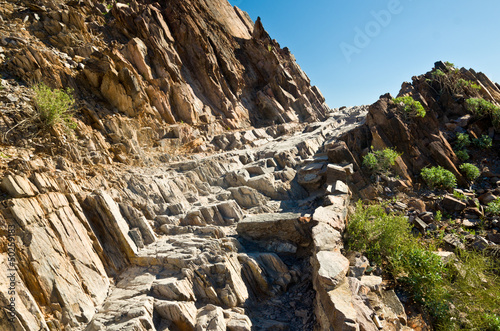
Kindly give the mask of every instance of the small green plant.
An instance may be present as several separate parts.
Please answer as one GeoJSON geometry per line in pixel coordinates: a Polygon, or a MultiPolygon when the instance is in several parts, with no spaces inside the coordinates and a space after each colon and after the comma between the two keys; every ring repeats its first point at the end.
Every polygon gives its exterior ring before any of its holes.
{"type": "Polygon", "coordinates": [[[410,96],[403,96],[405,97],[394,98],[393,101],[398,107],[398,108],[411,117],[425,117],[426,113],[425,109],[424,108],[420,102],[415,100],[410,96]]]}
{"type": "Polygon", "coordinates": [[[372,152],[368,153],[363,159],[363,165],[371,171],[375,173],[385,173],[389,172],[390,168],[394,165],[397,158],[403,154],[397,153],[395,149],[385,148],[385,149],[372,152]]]}
{"type": "Polygon", "coordinates": [[[110,3],[106,5],[106,8],[109,10],[111,10],[113,6],[113,5],[114,4],[110,3]]]}
{"type": "Polygon", "coordinates": [[[38,115],[38,119],[45,128],[51,128],[62,123],[67,129],[72,129],[76,128],[76,123],[73,119],[71,112],[75,101],[72,95],[73,91],[71,88],[63,89],[53,89],[42,83],[41,83],[33,87],[35,94],[35,98],[34,98],[38,115]]]}
{"type": "Polygon", "coordinates": [[[481,88],[478,84],[475,84],[474,82],[460,78],[456,83],[456,88],[463,91],[474,90],[478,91],[482,89],[481,88]]]}
{"type": "Polygon", "coordinates": [[[451,62],[447,61],[444,62],[447,68],[449,69],[453,69],[455,68],[455,64],[451,62]]]}
{"type": "Polygon", "coordinates": [[[459,160],[463,162],[464,161],[468,160],[470,157],[467,150],[465,149],[461,150],[455,151],[455,153],[459,160]]]}
{"type": "Polygon", "coordinates": [[[446,189],[451,189],[456,187],[456,177],[449,171],[445,169],[440,166],[436,167],[422,169],[421,174],[422,177],[428,186],[433,189],[437,188],[446,189]]]}
{"type": "Polygon", "coordinates": [[[494,118],[494,114],[500,114],[500,108],[492,103],[481,98],[470,98],[465,101],[465,108],[476,116],[478,117],[482,117],[490,115],[494,118]]]}
{"type": "Polygon", "coordinates": [[[272,52],[272,45],[268,45],[268,51],[271,52],[272,52]]]}
{"type": "Polygon", "coordinates": [[[480,170],[474,165],[469,163],[465,163],[459,166],[461,171],[469,181],[473,181],[477,179],[480,175],[480,170]]]}
{"type": "Polygon", "coordinates": [[[437,211],[436,212],[436,213],[434,217],[434,219],[436,222],[440,222],[441,221],[443,216],[441,211],[439,210],[437,211]]]}
{"type": "Polygon", "coordinates": [[[500,215],[500,198],[497,198],[497,199],[489,203],[486,209],[487,212],[492,214],[495,215],[500,215]]]}
{"type": "Polygon", "coordinates": [[[465,194],[456,190],[453,191],[453,196],[458,199],[461,200],[467,200],[467,198],[465,194]]]}
{"type": "Polygon", "coordinates": [[[468,134],[464,133],[458,133],[457,136],[455,144],[455,147],[458,149],[462,149],[469,146],[471,143],[470,137],[468,134]]]}
{"type": "Polygon", "coordinates": [[[485,331],[496,331],[500,330],[500,315],[490,314],[491,313],[487,313],[483,315],[483,319],[485,323],[484,328],[485,331]]]}
{"type": "Polygon", "coordinates": [[[482,149],[488,149],[492,147],[492,138],[491,138],[487,135],[482,135],[481,137],[473,140],[474,145],[479,148],[482,149]]]}

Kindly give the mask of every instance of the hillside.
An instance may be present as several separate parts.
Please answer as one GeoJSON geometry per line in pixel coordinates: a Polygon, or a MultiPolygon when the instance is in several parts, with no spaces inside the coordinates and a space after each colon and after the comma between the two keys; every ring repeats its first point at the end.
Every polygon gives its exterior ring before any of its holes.
{"type": "MultiPolygon", "coordinates": [[[[376,264],[362,248],[354,251],[348,223],[358,199],[367,204],[385,201],[385,210],[406,216],[413,234],[432,246],[435,237],[444,236],[440,252],[479,251],[492,258],[498,258],[499,211],[490,206],[500,197],[500,88],[483,74],[438,62],[432,71],[403,84],[397,100],[387,94],[370,106],[330,109],[318,88],[313,86],[289,50],[270,37],[259,19],[254,23],[245,12],[223,0],[118,1],[4,0],[0,7],[0,261],[1,330],[379,330],[426,330],[438,327],[438,321],[423,303],[404,299],[414,294],[401,287],[386,261],[376,264]],[[451,172],[460,188],[428,187],[421,170],[438,165],[451,172]],[[388,148],[398,153],[394,164],[383,169],[367,165],[366,156],[388,148]],[[61,98],[71,107],[54,118],[43,115],[43,104],[63,109],[61,98]],[[466,161],[478,167],[479,175],[471,181],[460,167],[466,161]],[[420,116],[404,102],[419,103],[426,116],[420,116]]],[[[495,309],[484,316],[499,316],[495,309]]],[[[464,316],[461,326],[471,322],[464,316]]]]}

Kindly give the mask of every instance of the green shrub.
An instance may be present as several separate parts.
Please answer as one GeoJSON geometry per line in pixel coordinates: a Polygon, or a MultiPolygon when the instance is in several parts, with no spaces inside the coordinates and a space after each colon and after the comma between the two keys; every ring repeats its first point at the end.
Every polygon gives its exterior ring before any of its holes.
{"type": "Polygon", "coordinates": [[[481,90],[481,89],[480,85],[474,83],[474,82],[460,78],[456,83],[456,89],[463,92],[469,92],[473,90],[477,91],[481,90]]]}
{"type": "Polygon", "coordinates": [[[405,111],[403,112],[411,117],[425,117],[426,113],[425,109],[424,108],[420,102],[415,100],[410,96],[403,96],[405,97],[394,98],[393,101],[398,107],[399,109],[405,111]]]}
{"type": "Polygon", "coordinates": [[[455,151],[455,153],[459,159],[459,160],[463,162],[464,161],[468,160],[470,157],[467,150],[465,149],[461,150],[455,151]]]}
{"type": "Polygon", "coordinates": [[[447,61],[444,62],[444,63],[448,69],[453,69],[455,68],[455,64],[451,62],[447,61]]]}
{"type": "Polygon", "coordinates": [[[384,256],[391,256],[397,252],[400,247],[404,246],[406,242],[411,242],[413,238],[410,234],[410,227],[409,223],[405,217],[396,215],[388,215],[383,207],[379,205],[367,206],[363,206],[361,202],[358,202],[356,212],[350,216],[346,234],[347,244],[349,250],[362,252],[366,253],[368,258],[378,264],[382,264],[384,256]]]}
{"type": "Polygon", "coordinates": [[[479,148],[482,149],[488,149],[492,147],[492,138],[491,138],[487,135],[482,135],[481,137],[473,140],[474,145],[479,148]]]}
{"type": "Polygon", "coordinates": [[[447,75],[440,69],[436,69],[431,72],[432,77],[435,78],[441,77],[445,77],[447,75]]]}
{"type": "Polygon", "coordinates": [[[433,89],[441,95],[445,92],[447,92],[454,96],[456,95],[477,96],[479,95],[478,91],[482,88],[477,84],[472,81],[464,79],[459,69],[455,68],[453,63],[445,62],[446,68],[440,69],[434,69],[431,73],[431,79],[426,80],[433,89]]]}
{"type": "Polygon", "coordinates": [[[500,330],[500,317],[499,315],[489,314],[488,313],[483,315],[483,319],[485,323],[484,328],[485,331],[496,331],[500,330]]]}
{"type": "Polygon", "coordinates": [[[473,181],[477,179],[480,175],[480,170],[475,165],[468,163],[464,163],[459,167],[462,172],[469,181],[473,181]]]}
{"type": "Polygon", "coordinates": [[[456,187],[456,179],[454,175],[449,171],[439,166],[438,167],[426,168],[422,169],[421,175],[424,180],[429,187],[435,189],[433,188],[451,189],[456,187]]]}
{"type": "Polygon", "coordinates": [[[350,216],[346,231],[346,246],[349,250],[364,253],[370,261],[384,265],[386,270],[395,278],[397,282],[405,287],[413,299],[423,305],[434,319],[437,330],[471,330],[498,330],[500,311],[500,286],[493,272],[494,269],[490,259],[476,252],[456,251],[456,260],[446,264],[433,252],[437,249],[432,242],[427,244],[422,240],[411,235],[409,223],[402,215],[387,214],[382,205],[364,206],[358,201],[355,213],[350,216]]]}
{"type": "Polygon", "coordinates": [[[498,108],[493,109],[491,115],[492,119],[492,123],[494,127],[496,130],[500,130],[500,108],[496,107],[498,108]]]}
{"type": "Polygon", "coordinates": [[[462,149],[469,146],[471,143],[470,137],[468,134],[464,133],[458,133],[457,136],[455,143],[455,147],[458,149],[462,149]]]}
{"type": "Polygon", "coordinates": [[[437,210],[434,219],[436,222],[440,222],[441,221],[443,216],[441,211],[439,210],[437,210]]]}
{"type": "Polygon", "coordinates": [[[371,171],[377,173],[387,173],[394,164],[397,158],[403,154],[396,153],[395,149],[385,148],[385,149],[372,152],[368,153],[363,159],[363,165],[371,171]]]}
{"type": "Polygon", "coordinates": [[[72,96],[73,90],[69,88],[65,89],[52,89],[41,82],[33,88],[35,92],[35,102],[39,120],[45,128],[50,128],[55,126],[61,124],[68,128],[74,129],[77,126],[72,117],[71,112],[74,103],[74,99],[72,96]]]}
{"type": "Polygon", "coordinates": [[[426,305],[437,316],[444,319],[448,310],[446,289],[444,285],[444,266],[438,256],[424,248],[416,238],[411,235],[409,223],[405,217],[393,214],[387,214],[382,206],[377,205],[365,207],[358,203],[355,214],[351,216],[347,228],[347,249],[365,253],[369,260],[379,264],[387,263],[388,270],[414,295],[414,299],[426,305]]]}
{"type": "Polygon", "coordinates": [[[466,200],[467,198],[465,194],[456,190],[453,191],[453,196],[458,199],[461,200],[466,200]]]}
{"type": "Polygon", "coordinates": [[[487,212],[492,214],[495,215],[500,215],[500,198],[497,198],[497,199],[489,203],[486,209],[487,212]]]}
{"type": "Polygon", "coordinates": [[[475,116],[480,117],[491,115],[496,112],[500,112],[500,108],[492,103],[484,99],[480,98],[471,98],[466,100],[465,104],[468,111],[472,112],[475,116]]]}

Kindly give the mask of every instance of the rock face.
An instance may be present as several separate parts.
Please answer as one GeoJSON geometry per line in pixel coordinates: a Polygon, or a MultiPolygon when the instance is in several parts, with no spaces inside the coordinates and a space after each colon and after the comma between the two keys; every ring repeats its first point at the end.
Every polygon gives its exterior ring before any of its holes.
{"type": "Polygon", "coordinates": [[[6,306],[14,297],[15,309],[11,318],[7,310],[2,310],[1,329],[50,330],[76,329],[85,330],[247,330],[255,329],[312,330],[323,316],[315,302],[324,304],[322,291],[331,291],[345,283],[349,263],[339,252],[349,194],[340,192],[327,193],[328,179],[319,173],[330,165],[326,153],[331,138],[358,125],[358,113],[343,112],[332,112],[324,122],[270,127],[264,132],[255,129],[239,132],[238,141],[241,145],[232,147],[222,153],[141,167],[103,166],[87,177],[76,174],[66,159],[60,158],[57,162],[45,156],[11,160],[1,182],[2,198],[0,210],[2,261],[8,262],[10,247],[15,247],[12,273],[5,268],[1,272],[0,298],[6,306]],[[301,170],[320,177],[315,188],[329,195],[322,208],[310,196],[313,188],[308,185],[300,186],[297,175],[301,170]],[[10,296],[8,289],[11,283],[15,289],[10,296]]]}
{"type": "MultiPolygon", "coordinates": [[[[169,145],[173,141],[183,144],[199,137],[207,145],[213,136],[229,130],[294,122],[312,122],[325,119],[328,108],[320,91],[312,85],[287,48],[282,49],[278,43],[270,38],[259,19],[254,24],[247,14],[224,0],[179,0],[164,2],[132,1],[127,3],[116,2],[110,9],[95,1],[87,1],[77,4],[61,0],[49,0],[35,11],[31,1],[27,0],[5,7],[4,12],[5,19],[14,19],[18,11],[27,10],[24,32],[4,26],[2,33],[6,47],[1,65],[4,69],[28,82],[43,81],[55,88],[70,86],[83,101],[78,111],[81,121],[97,129],[112,146],[101,146],[107,151],[111,148],[111,157],[123,161],[126,154],[141,154],[145,147],[169,145]],[[193,131],[190,126],[184,133],[169,126],[177,123],[195,125],[199,130],[193,131]]],[[[1,124],[9,130],[14,127],[18,118],[1,124]]]]}
{"type": "MultiPolygon", "coordinates": [[[[393,148],[402,155],[396,162],[394,169],[397,174],[405,182],[393,183],[389,186],[407,187],[415,184],[423,167],[441,166],[450,171],[455,175],[460,186],[468,186],[467,182],[458,168],[459,160],[451,144],[458,133],[467,133],[475,139],[484,135],[494,137],[495,133],[488,118],[473,118],[466,106],[466,100],[470,98],[482,98],[494,104],[500,104],[500,88],[482,73],[478,73],[471,69],[457,69],[442,62],[437,62],[433,70],[423,75],[413,77],[412,83],[404,83],[397,97],[409,96],[422,104],[427,111],[425,117],[416,117],[410,118],[402,113],[389,94],[382,95],[379,100],[370,106],[365,125],[354,131],[349,132],[341,138],[347,145],[338,148],[340,152],[330,155],[334,158],[354,158],[357,164],[361,164],[363,158],[372,146],[374,150],[393,148]],[[439,69],[452,83],[443,84],[436,76],[439,69]],[[479,89],[474,89],[467,86],[476,85],[479,89]]],[[[354,184],[364,198],[369,198],[373,195],[372,188],[361,176],[354,184]]]]}

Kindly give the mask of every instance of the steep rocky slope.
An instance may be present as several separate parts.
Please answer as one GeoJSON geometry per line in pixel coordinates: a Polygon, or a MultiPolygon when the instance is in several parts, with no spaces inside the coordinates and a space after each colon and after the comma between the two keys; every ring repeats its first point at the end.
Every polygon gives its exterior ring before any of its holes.
{"type": "Polygon", "coordinates": [[[324,153],[335,144],[336,136],[359,125],[366,111],[363,107],[332,112],[289,52],[268,36],[259,20],[252,22],[245,13],[223,1],[190,1],[100,3],[93,1],[3,1],[1,8],[1,121],[1,246],[2,252],[0,329],[11,330],[299,330],[326,329],[333,325],[377,329],[370,316],[375,308],[366,306],[360,297],[379,287],[347,276],[346,259],[340,254],[349,190],[345,183],[354,169],[344,163],[327,176],[328,156],[324,153]],[[54,88],[72,87],[77,102],[73,132],[61,126],[43,126],[37,119],[32,85],[41,81],[54,88]]]}
{"type": "MultiPolygon", "coordinates": [[[[472,98],[481,98],[497,105],[500,104],[500,87],[482,73],[477,73],[473,70],[450,68],[444,62],[437,62],[434,69],[424,75],[413,77],[413,82],[403,84],[398,96],[410,96],[423,105],[426,111],[425,117],[416,117],[409,119],[393,101],[393,97],[388,94],[382,95],[379,100],[370,106],[365,125],[341,137],[346,143],[354,161],[361,166],[364,155],[370,150],[380,150],[386,148],[393,148],[403,154],[397,159],[395,171],[402,181],[390,184],[409,189],[419,182],[420,171],[425,167],[441,166],[450,171],[457,177],[460,186],[469,186],[458,167],[461,162],[455,153],[453,146],[458,133],[469,133],[473,139],[484,135],[489,136],[496,146],[500,137],[496,132],[491,118],[487,116],[474,117],[466,105],[466,100],[472,98]],[[438,70],[446,73],[448,81],[442,81],[435,75],[438,70]],[[478,88],[471,88],[473,84],[478,88]]],[[[490,163],[489,175],[500,172],[499,164],[493,161],[498,159],[498,149],[492,148],[482,162],[490,163]]],[[[374,189],[366,178],[359,177],[354,186],[366,197],[373,197],[374,189]]]]}
{"type": "MultiPolygon", "coordinates": [[[[2,66],[3,70],[29,84],[42,81],[55,88],[72,87],[79,98],[78,119],[97,130],[96,135],[103,135],[110,146],[96,146],[105,157],[114,157],[124,150],[129,154],[140,155],[143,148],[164,145],[167,138],[180,138],[182,144],[197,136],[210,148],[210,138],[227,130],[300,121],[324,120],[328,109],[319,90],[311,86],[308,78],[296,63],[293,55],[268,36],[259,20],[253,23],[245,12],[231,7],[227,1],[146,1],[108,4],[95,1],[52,1],[4,1],[1,14],[6,24],[2,24],[2,66]],[[172,130],[172,124],[190,124],[188,137],[179,137],[179,130],[172,130]]],[[[15,117],[2,118],[1,125],[13,140],[20,138],[20,130],[12,129],[21,120],[15,117]]],[[[81,129],[76,132],[85,136],[81,129]]]]}
{"type": "MultiPolygon", "coordinates": [[[[2,274],[4,285],[14,282],[15,315],[11,322],[8,310],[3,310],[2,327],[32,330],[46,329],[125,330],[298,330],[327,329],[332,325],[377,330],[371,319],[372,309],[383,307],[383,296],[367,307],[357,293],[360,286],[365,294],[380,287],[381,279],[346,278],[349,261],[340,254],[349,191],[345,183],[353,167],[330,166],[326,151],[335,146],[336,136],[359,125],[366,111],[362,108],[333,113],[326,121],[306,126],[299,124],[244,131],[242,136],[264,136],[246,142],[246,148],[205,157],[146,168],[103,166],[100,174],[83,178],[68,169],[59,169],[48,159],[37,155],[28,161],[20,160],[2,180],[1,188],[7,195],[2,203],[1,212],[5,234],[12,227],[12,235],[4,237],[3,248],[12,240],[15,250],[17,272],[2,274]]],[[[385,310],[387,323],[399,322],[399,318],[388,305],[385,310]]],[[[11,298],[8,291],[2,291],[1,299],[6,305],[11,298]]],[[[9,253],[2,255],[5,263],[9,253]]]]}
{"type": "MultiPolygon", "coordinates": [[[[342,237],[352,194],[371,199],[388,192],[409,194],[418,186],[420,169],[430,164],[443,165],[461,178],[449,131],[467,128],[477,136],[490,131],[488,123],[463,119],[466,95],[439,89],[430,72],[403,86],[401,92],[423,102],[429,116],[410,122],[403,118],[388,94],[371,106],[329,110],[321,94],[297,65],[291,53],[269,37],[260,21],[252,22],[244,12],[222,0],[137,1],[108,3],[93,1],[1,1],[0,12],[0,69],[2,76],[0,92],[0,260],[1,330],[378,330],[409,330],[412,324],[391,285],[359,255],[344,256],[342,237]],[[54,88],[74,88],[76,129],[45,127],[37,121],[32,84],[42,81],[54,88]],[[400,178],[377,178],[385,184],[378,186],[360,164],[372,145],[376,149],[392,147],[403,153],[396,166],[400,178]]],[[[500,89],[483,75],[462,69],[461,76],[481,86],[481,96],[499,104],[500,89]]]]}

